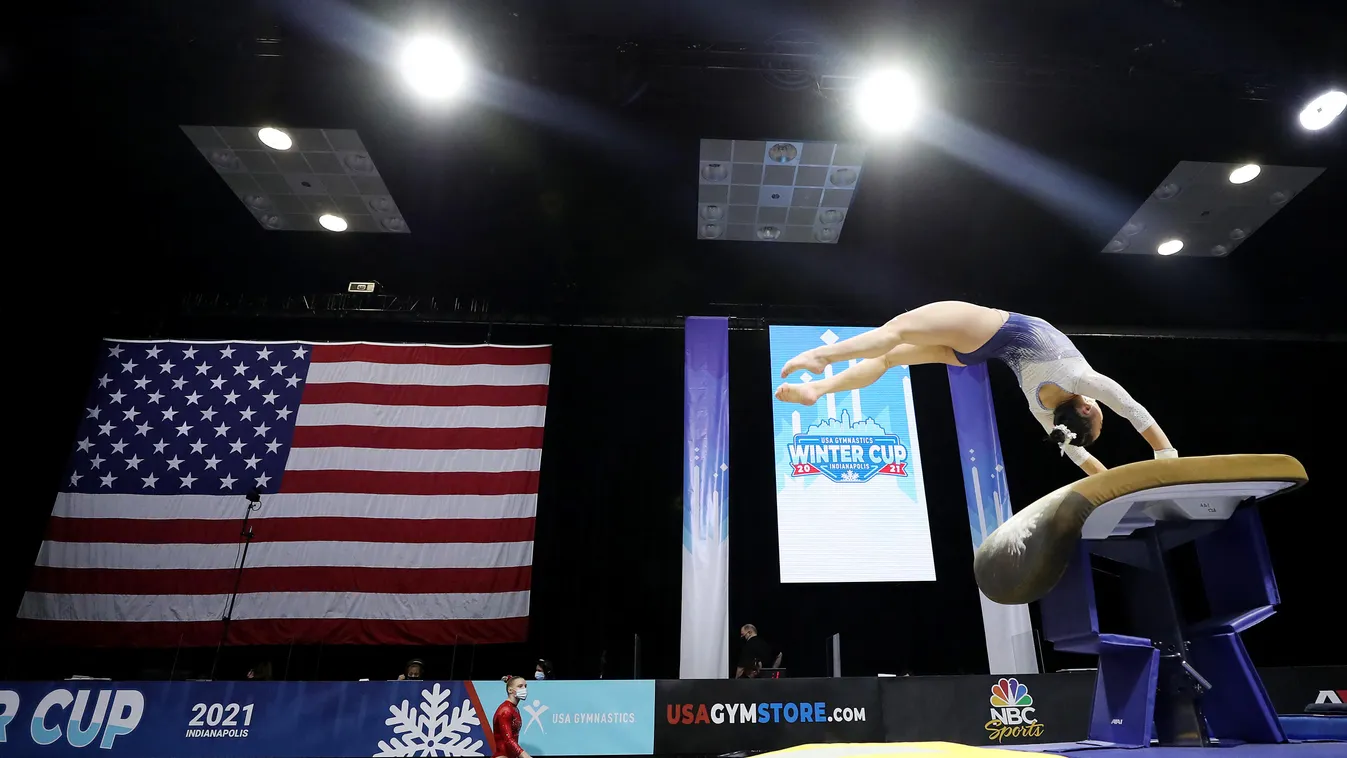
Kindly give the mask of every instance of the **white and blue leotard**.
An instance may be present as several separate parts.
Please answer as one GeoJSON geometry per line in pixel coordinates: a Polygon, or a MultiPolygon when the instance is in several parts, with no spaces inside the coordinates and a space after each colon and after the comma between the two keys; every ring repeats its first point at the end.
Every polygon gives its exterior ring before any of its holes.
{"type": "MultiPolygon", "coordinates": [[[[1035,417],[1048,432],[1054,427],[1053,410],[1045,407],[1039,397],[1040,390],[1047,384],[1054,385],[1069,393],[1093,397],[1129,421],[1139,433],[1155,424],[1152,416],[1115,381],[1093,370],[1067,336],[1044,320],[1011,312],[1008,319],[988,341],[972,353],[954,353],[963,365],[973,365],[994,358],[1003,362],[1013,371],[1035,417]]],[[[1079,465],[1090,456],[1082,446],[1068,445],[1065,449],[1066,455],[1079,465]]]]}

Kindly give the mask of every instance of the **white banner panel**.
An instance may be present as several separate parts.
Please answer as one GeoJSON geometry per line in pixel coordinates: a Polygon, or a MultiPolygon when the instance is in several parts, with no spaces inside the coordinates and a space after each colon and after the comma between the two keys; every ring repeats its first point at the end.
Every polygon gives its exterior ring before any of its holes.
{"type": "MultiPolygon", "coordinates": [[[[896,366],[870,387],[821,397],[812,407],[773,400],[781,581],[787,583],[932,581],[936,580],[909,368],[896,366]]],[[[789,360],[803,351],[869,331],[861,328],[774,326],[770,327],[771,377],[773,390],[781,382],[779,370],[789,360]]],[[[798,372],[787,378],[788,382],[817,381],[844,370],[859,361],[828,366],[823,377],[798,372]]]]}

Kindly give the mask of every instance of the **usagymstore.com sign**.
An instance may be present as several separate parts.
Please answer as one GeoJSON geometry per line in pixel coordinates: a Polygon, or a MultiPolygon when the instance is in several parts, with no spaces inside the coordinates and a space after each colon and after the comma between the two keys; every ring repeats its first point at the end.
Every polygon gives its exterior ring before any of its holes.
{"type": "Polygon", "coordinates": [[[741,750],[769,750],[813,742],[862,742],[883,739],[877,679],[782,679],[778,680],[705,680],[657,681],[656,690],[655,753],[720,753],[741,750]]]}

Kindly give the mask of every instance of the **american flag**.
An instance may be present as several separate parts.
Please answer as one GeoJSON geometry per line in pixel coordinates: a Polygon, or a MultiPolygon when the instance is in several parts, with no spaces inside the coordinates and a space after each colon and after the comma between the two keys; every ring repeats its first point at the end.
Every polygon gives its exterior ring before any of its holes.
{"type": "Polygon", "coordinates": [[[52,641],[135,646],[210,645],[220,640],[221,622],[237,576],[247,492],[257,487],[262,503],[250,518],[253,534],[232,616],[229,643],[442,644],[520,641],[526,637],[535,511],[550,363],[550,347],[532,347],[107,340],[30,584],[18,612],[27,631],[52,641]]]}

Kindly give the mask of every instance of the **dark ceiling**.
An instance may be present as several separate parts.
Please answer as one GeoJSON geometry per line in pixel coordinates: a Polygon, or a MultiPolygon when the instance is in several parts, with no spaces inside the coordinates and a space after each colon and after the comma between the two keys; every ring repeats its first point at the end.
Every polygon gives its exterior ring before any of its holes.
{"type": "Polygon", "coordinates": [[[787,319],[809,305],[864,320],[936,299],[959,298],[1029,312],[1068,324],[1125,327],[1339,331],[1347,322],[1331,272],[1347,248],[1341,218],[1347,195],[1347,123],[1311,136],[1294,125],[1301,104],[1330,85],[1344,86],[1347,12],[1342,3],[1189,0],[814,2],[754,0],[507,0],[460,4],[318,0],[92,3],[53,22],[30,49],[12,49],[7,74],[27,91],[29,123],[65,132],[57,150],[11,141],[35,182],[46,225],[70,254],[39,256],[40,282],[135,303],[176,303],[183,292],[331,293],[353,279],[379,281],[388,292],[488,300],[494,312],[672,315],[772,306],[787,319]],[[855,73],[878,51],[915,62],[942,117],[978,142],[918,134],[872,151],[839,245],[700,242],[695,239],[696,157],[700,137],[856,139],[843,102],[817,87],[818,74],[855,73]],[[262,230],[181,133],[178,124],[261,125],[358,129],[411,227],[411,235],[287,233],[262,230]],[[1328,167],[1321,177],[1228,259],[1104,255],[1098,251],[1177,162],[1187,159],[1328,167]],[[453,28],[486,71],[473,98],[446,109],[429,109],[408,96],[389,64],[405,30],[453,28]],[[1008,178],[1028,172],[1057,187],[1054,199],[1039,198],[1008,178]]]}

